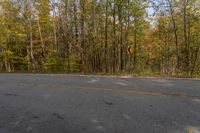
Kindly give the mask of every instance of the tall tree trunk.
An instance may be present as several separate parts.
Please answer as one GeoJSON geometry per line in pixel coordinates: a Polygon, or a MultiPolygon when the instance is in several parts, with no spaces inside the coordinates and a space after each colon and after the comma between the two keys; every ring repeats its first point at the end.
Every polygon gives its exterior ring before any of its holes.
{"type": "Polygon", "coordinates": [[[44,52],[45,54],[44,44],[42,34],[40,22],[39,17],[37,19],[37,23],[40,37],[41,45],[43,54],[44,52]]]}
{"type": "Polygon", "coordinates": [[[123,30],[122,15],[122,3],[124,2],[120,1],[118,4],[118,12],[119,26],[120,24],[119,29],[119,34],[118,39],[119,37],[118,42],[118,69],[119,71],[123,70],[123,30]]]}
{"type": "Polygon", "coordinates": [[[113,71],[114,73],[116,70],[116,45],[115,47],[116,43],[116,4],[115,0],[114,0],[113,11],[113,15],[112,13],[113,17],[112,15],[113,19],[113,38],[112,42],[113,54],[112,61],[113,65],[112,63],[113,71]]]}
{"type": "Polygon", "coordinates": [[[105,36],[105,40],[104,55],[104,65],[103,68],[104,66],[103,70],[104,72],[108,72],[108,59],[107,61],[108,57],[108,52],[107,54],[108,46],[108,0],[106,2],[106,13],[105,28],[105,34],[104,32],[105,36]]]}
{"type": "Polygon", "coordinates": [[[77,46],[79,42],[78,41],[79,36],[78,35],[78,31],[77,18],[77,13],[76,0],[74,0],[74,5],[73,9],[74,19],[75,33],[76,41],[77,45],[76,43],[77,46]]]}
{"type": "Polygon", "coordinates": [[[56,17],[55,4],[55,0],[54,0],[53,7],[53,27],[54,41],[54,47],[56,50],[57,55],[59,52],[58,44],[57,33],[56,23],[55,20],[56,22],[56,17]]]}
{"type": "MultiPolygon", "coordinates": [[[[92,50],[91,51],[94,51],[95,50],[95,46],[96,42],[95,39],[96,41],[96,24],[95,26],[96,22],[96,16],[95,18],[96,12],[96,10],[95,12],[96,8],[96,0],[93,0],[92,3],[93,3],[92,8],[92,30],[91,30],[93,34],[92,37],[91,44],[92,42],[92,50]]],[[[93,52],[92,61],[92,71],[95,72],[96,72],[96,53],[98,52],[95,52],[97,51],[93,52]]]]}
{"type": "Polygon", "coordinates": [[[195,70],[196,65],[199,57],[200,45],[200,43],[197,47],[195,54],[195,55],[192,67],[190,75],[193,75],[195,70]]]}
{"type": "Polygon", "coordinates": [[[36,68],[35,67],[35,60],[33,52],[33,33],[32,18],[32,4],[31,0],[26,0],[26,10],[27,10],[29,14],[28,15],[28,19],[27,17],[28,21],[28,25],[29,31],[28,30],[29,34],[28,37],[30,41],[29,40],[29,45],[27,47],[27,54],[29,59],[31,71],[35,72],[36,68]]]}
{"type": "MultiPolygon", "coordinates": [[[[126,50],[128,48],[129,42],[129,33],[130,19],[130,15],[129,6],[130,0],[128,0],[127,4],[127,8],[128,12],[127,15],[128,15],[127,19],[126,30],[126,50]]],[[[130,53],[129,55],[127,51],[125,51],[125,69],[126,71],[130,69],[130,53]]]]}
{"type": "Polygon", "coordinates": [[[86,68],[85,63],[85,56],[84,58],[85,54],[85,33],[83,32],[85,32],[84,28],[85,22],[85,0],[81,0],[80,2],[81,6],[81,50],[82,48],[81,55],[81,72],[84,73],[86,68]]]}
{"type": "Polygon", "coordinates": [[[45,53],[44,43],[43,40],[41,28],[40,22],[39,18],[40,19],[38,15],[37,22],[39,33],[41,45],[42,50],[41,55],[41,66],[42,64],[41,68],[42,66],[42,71],[44,71],[44,59],[46,54],[45,53]]]}
{"type": "Polygon", "coordinates": [[[183,0],[183,13],[184,27],[184,37],[185,51],[185,60],[186,70],[189,77],[189,47],[187,33],[187,19],[186,21],[187,17],[186,14],[187,16],[187,1],[185,0],[183,0]]]}
{"type": "Polygon", "coordinates": [[[134,71],[136,71],[137,59],[137,34],[135,30],[134,41],[134,56],[133,54],[134,64],[133,65],[134,71]]]}
{"type": "Polygon", "coordinates": [[[174,13],[172,5],[172,1],[170,0],[168,0],[168,2],[170,9],[171,17],[173,25],[173,30],[175,38],[176,52],[177,66],[176,66],[178,71],[179,71],[180,65],[179,49],[178,38],[177,32],[177,28],[176,23],[174,17],[174,13]]]}
{"type": "Polygon", "coordinates": [[[32,24],[31,20],[29,20],[29,29],[30,43],[30,58],[31,68],[34,72],[35,70],[35,61],[33,53],[33,37],[32,24]]]}

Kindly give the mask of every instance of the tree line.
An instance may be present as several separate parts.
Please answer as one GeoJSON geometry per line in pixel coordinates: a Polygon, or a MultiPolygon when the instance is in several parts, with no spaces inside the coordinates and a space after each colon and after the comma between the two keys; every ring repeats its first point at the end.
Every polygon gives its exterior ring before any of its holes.
{"type": "Polygon", "coordinates": [[[64,72],[69,73],[73,72],[92,73],[126,73],[144,75],[154,74],[163,75],[185,76],[200,75],[200,5],[198,0],[0,0],[0,71],[5,72],[64,72]],[[126,51],[131,46],[131,52],[126,51]]]}

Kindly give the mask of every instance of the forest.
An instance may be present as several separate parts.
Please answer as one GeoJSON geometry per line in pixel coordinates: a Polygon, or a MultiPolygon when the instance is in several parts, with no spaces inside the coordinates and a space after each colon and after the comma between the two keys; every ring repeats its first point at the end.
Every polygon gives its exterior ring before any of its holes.
{"type": "Polygon", "coordinates": [[[83,73],[87,74],[91,73],[116,74],[151,75],[174,76],[200,76],[200,0],[0,0],[0,72],[19,72],[42,73],[83,73]]]}

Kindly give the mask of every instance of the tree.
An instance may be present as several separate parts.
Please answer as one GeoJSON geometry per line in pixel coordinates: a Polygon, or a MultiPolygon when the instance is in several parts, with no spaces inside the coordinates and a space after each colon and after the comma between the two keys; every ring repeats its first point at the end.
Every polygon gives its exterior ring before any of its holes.
{"type": "Polygon", "coordinates": [[[0,58],[0,70],[10,72],[22,71],[31,72],[73,72],[92,73],[96,72],[105,73],[120,73],[143,74],[153,74],[183,76],[198,75],[200,72],[199,68],[200,63],[199,59],[200,47],[200,39],[199,24],[200,14],[197,0],[156,0],[104,0],[46,0],[2,0],[0,3],[0,58]],[[126,51],[131,45],[133,53],[129,54],[126,51]]]}

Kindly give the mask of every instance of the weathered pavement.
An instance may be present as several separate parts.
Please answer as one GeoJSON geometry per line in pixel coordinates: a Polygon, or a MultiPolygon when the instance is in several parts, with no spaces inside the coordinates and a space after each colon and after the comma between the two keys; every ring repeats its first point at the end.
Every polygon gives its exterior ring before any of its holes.
{"type": "Polygon", "coordinates": [[[87,76],[53,75],[11,74],[0,74],[0,133],[200,133],[200,80],[173,79],[155,78],[123,78],[109,77],[87,76]]]}

